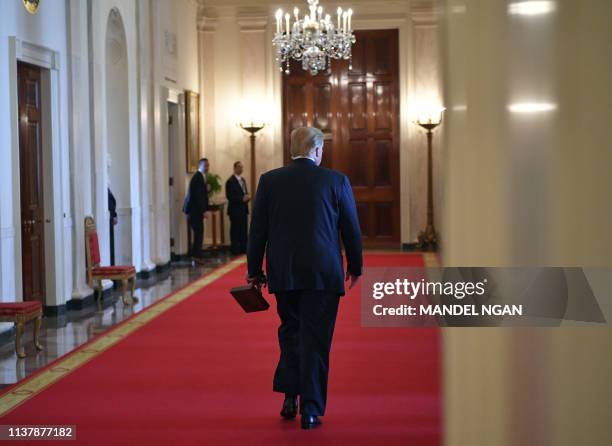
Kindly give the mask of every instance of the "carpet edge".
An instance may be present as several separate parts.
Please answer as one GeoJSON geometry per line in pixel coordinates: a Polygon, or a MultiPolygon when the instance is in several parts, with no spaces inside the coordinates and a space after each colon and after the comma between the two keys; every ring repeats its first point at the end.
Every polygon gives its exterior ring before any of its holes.
{"type": "Polygon", "coordinates": [[[125,339],[131,334],[149,323],[165,312],[192,296],[200,290],[246,262],[245,257],[240,257],[214,270],[200,278],[169,294],[150,306],[135,314],[98,336],[59,358],[27,378],[16,383],[0,395],[0,417],[3,417],[23,403],[39,394],[71,373],[97,357],[116,344],[125,339]]]}

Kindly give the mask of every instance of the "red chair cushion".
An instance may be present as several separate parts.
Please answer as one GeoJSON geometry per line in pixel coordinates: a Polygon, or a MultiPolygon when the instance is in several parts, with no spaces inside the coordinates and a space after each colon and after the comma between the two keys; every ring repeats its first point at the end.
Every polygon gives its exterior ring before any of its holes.
{"type": "Polygon", "coordinates": [[[96,265],[100,263],[101,259],[100,256],[100,252],[97,231],[92,231],[89,235],[89,240],[91,259],[92,265],[96,265]]]}
{"type": "Polygon", "coordinates": [[[34,312],[42,308],[41,302],[37,301],[28,301],[26,302],[8,302],[0,303],[0,316],[14,316],[18,314],[25,314],[34,312]]]}
{"type": "Polygon", "coordinates": [[[114,266],[102,266],[96,267],[92,269],[92,275],[99,276],[121,274],[135,273],[135,267],[126,265],[118,265],[114,266]]]}

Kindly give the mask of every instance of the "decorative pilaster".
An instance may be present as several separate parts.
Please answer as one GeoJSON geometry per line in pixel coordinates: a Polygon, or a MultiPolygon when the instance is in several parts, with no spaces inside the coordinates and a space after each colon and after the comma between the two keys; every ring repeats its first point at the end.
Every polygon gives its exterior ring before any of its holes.
{"type": "MultiPolygon", "coordinates": [[[[236,17],[240,28],[241,66],[242,80],[241,110],[247,115],[239,117],[242,122],[267,122],[270,116],[266,116],[269,106],[267,99],[267,94],[268,89],[266,71],[267,63],[267,54],[266,50],[270,45],[267,40],[266,29],[268,22],[268,17],[262,14],[258,15],[249,15],[244,14],[236,17]]],[[[265,129],[254,136],[257,138],[256,155],[246,151],[247,147],[251,147],[252,152],[253,141],[245,137],[245,154],[243,158],[245,167],[245,175],[247,182],[250,186],[250,193],[254,195],[253,185],[257,184],[260,173],[273,167],[269,163],[271,149],[265,129]],[[259,160],[258,164],[251,166],[255,158],[259,160]]]]}
{"type": "Polygon", "coordinates": [[[72,242],[72,276],[71,297],[79,300],[93,293],[86,282],[86,270],[84,231],[84,219],[86,215],[93,215],[92,198],[94,193],[92,183],[93,177],[90,173],[92,169],[92,153],[90,119],[89,84],[89,40],[87,10],[87,3],[77,0],[70,0],[69,4],[70,18],[70,28],[69,55],[71,59],[69,77],[71,88],[70,143],[70,187],[72,210],[71,238],[72,242]]]}
{"type": "Polygon", "coordinates": [[[217,25],[217,20],[201,16],[198,21],[198,37],[199,71],[200,111],[200,124],[201,146],[206,152],[204,155],[208,157],[212,163],[216,164],[215,153],[216,142],[215,133],[215,87],[214,64],[215,52],[214,48],[215,44],[215,37],[217,25]]]}
{"type": "Polygon", "coordinates": [[[152,152],[154,148],[153,121],[153,111],[152,49],[153,43],[151,7],[151,2],[147,0],[139,0],[137,7],[139,54],[139,99],[140,103],[139,112],[140,142],[140,165],[141,175],[140,180],[142,218],[141,223],[141,249],[142,263],[138,269],[140,271],[154,271],[156,264],[151,260],[155,237],[152,226],[153,219],[151,202],[153,190],[153,179],[151,162],[152,152]]]}

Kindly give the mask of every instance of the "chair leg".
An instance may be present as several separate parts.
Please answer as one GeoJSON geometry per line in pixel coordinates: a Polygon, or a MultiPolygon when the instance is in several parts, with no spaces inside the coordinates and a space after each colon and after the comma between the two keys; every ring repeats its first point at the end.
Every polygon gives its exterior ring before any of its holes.
{"type": "Polygon", "coordinates": [[[128,280],[126,279],[122,279],[123,297],[123,301],[124,305],[129,305],[130,303],[128,299],[128,280]]]}
{"type": "Polygon", "coordinates": [[[131,280],[131,294],[132,302],[134,303],[138,302],[138,298],[135,295],[135,288],[136,282],[136,278],[134,275],[131,280]]]}
{"type": "Polygon", "coordinates": [[[40,341],[40,332],[42,324],[42,315],[40,315],[36,318],[34,328],[34,344],[37,350],[41,351],[43,348],[39,341],[40,341]]]}
{"type": "Polygon", "coordinates": [[[25,352],[22,346],[22,339],[24,328],[25,323],[22,321],[16,321],[15,324],[16,331],[15,346],[16,353],[19,358],[25,358],[26,356],[25,352]]]}

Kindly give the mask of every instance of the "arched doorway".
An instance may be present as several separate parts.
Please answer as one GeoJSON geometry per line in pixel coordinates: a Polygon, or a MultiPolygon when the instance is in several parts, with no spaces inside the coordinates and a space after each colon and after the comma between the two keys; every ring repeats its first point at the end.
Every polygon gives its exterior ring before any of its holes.
{"type": "MultiPolygon", "coordinates": [[[[127,45],[125,29],[119,9],[113,8],[109,14],[106,31],[105,48],[106,134],[106,150],[108,187],[112,194],[116,206],[115,210],[109,209],[110,221],[101,224],[110,224],[110,249],[116,264],[132,264],[132,230],[130,204],[130,148],[128,68],[127,45]]],[[[109,205],[113,202],[109,193],[109,205]]]]}

